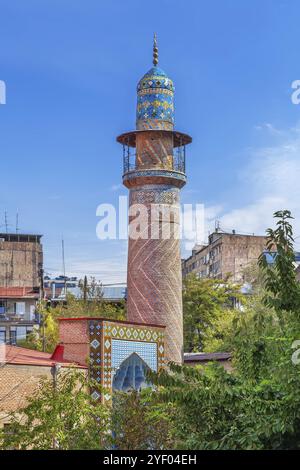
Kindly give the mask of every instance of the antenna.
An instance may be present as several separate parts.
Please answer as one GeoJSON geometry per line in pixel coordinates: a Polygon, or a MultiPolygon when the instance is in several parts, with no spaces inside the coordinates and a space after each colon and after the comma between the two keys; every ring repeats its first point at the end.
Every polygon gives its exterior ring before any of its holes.
{"type": "Polygon", "coordinates": [[[16,217],[16,235],[19,231],[19,214],[17,210],[16,217]]]}

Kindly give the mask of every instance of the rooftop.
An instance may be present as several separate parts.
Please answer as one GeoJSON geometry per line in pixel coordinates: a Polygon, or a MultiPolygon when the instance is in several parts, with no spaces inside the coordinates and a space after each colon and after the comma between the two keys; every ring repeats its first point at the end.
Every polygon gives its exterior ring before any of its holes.
{"type": "Polygon", "coordinates": [[[232,356],[231,353],[225,352],[206,353],[202,352],[199,352],[195,353],[184,353],[184,362],[200,362],[215,361],[219,361],[230,360],[232,356]]]}
{"type": "Polygon", "coordinates": [[[1,241],[12,242],[27,242],[40,243],[40,240],[42,236],[41,234],[34,234],[14,233],[0,233],[0,243],[1,241]]]}
{"type": "Polygon", "coordinates": [[[57,319],[60,321],[82,321],[91,320],[104,321],[114,323],[116,323],[134,325],[146,327],[150,327],[165,328],[165,325],[136,322],[124,320],[120,320],[112,319],[104,317],[92,317],[86,316],[84,317],[61,317],[57,319]]]}
{"type": "Polygon", "coordinates": [[[53,354],[38,351],[20,347],[8,345],[0,344],[0,363],[4,363],[18,365],[46,366],[51,367],[57,364],[59,364],[65,367],[76,365],[76,367],[87,368],[83,366],[80,366],[76,364],[69,362],[63,360],[63,346],[61,345],[57,346],[53,354]]]}
{"type": "Polygon", "coordinates": [[[0,297],[3,298],[39,298],[39,292],[34,290],[32,287],[0,287],[0,297]]]}

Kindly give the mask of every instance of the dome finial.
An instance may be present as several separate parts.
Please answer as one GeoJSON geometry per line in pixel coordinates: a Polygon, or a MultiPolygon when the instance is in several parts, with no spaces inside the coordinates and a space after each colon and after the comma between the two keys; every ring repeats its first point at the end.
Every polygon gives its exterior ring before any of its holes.
{"type": "Polygon", "coordinates": [[[156,33],[154,33],[153,46],[153,65],[156,66],[158,65],[158,55],[157,38],[156,33]]]}

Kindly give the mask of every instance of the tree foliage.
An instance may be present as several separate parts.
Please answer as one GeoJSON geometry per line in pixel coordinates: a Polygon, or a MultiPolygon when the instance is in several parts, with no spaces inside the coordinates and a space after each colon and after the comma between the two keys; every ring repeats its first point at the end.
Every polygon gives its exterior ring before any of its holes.
{"type": "Polygon", "coordinates": [[[228,279],[224,280],[207,278],[201,279],[192,274],[186,277],[183,282],[183,311],[184,333],[184,347],[186,352],[196,351],[200,351],[204,349],[206,338],[209,335],[211,341],[215,333],[215,338],[218,339],[218,333],[217,322],[223,318],[226,313],[230,316],[233,311],[233,303],[235,299],[241,299],[239,287],[230,283],[228,279]]]}
{"type": "Polygon", "coordinates": [[[48,448],[58,445],[62,448],[96,448],[107,445],[126,450],[143,449],[300,449],[300,365],[292,361],[294,340],[300,340],[300,292],[294,272],[293,237],[289,211],[275,212],[276,230],[267,230],[269,254],[275,252],[273,265],[266,264],[265,253],[260,259],[259,267],[253,267],[245,275],[253,286],[252,293],[243,304],[243,308],[235,311],[231,308],[232,297],[238,296],[239,287],[231,286],[228,282],[212,280],[200,280],[191,276],[186,279],[184,287],[184,306],[185,342],[190,350],[203,347],[218,350],[225,345],[232,351],[234,369],[229,372],[218,364],[212,363],[206,366],[190,367],[170,364],[169,369],[148,375],[155,388],[140,393],[120,394],[115,395],[110,424],[106,408],[101,405],[98,417],[103,425],[99,427],[95,426],[95,414],[88,396],[82,395],[73,403],[70,397],[75,383],[56,394],[49,383],[42,396],[37,395],[24,411],[25,421],[13,421],[13,432],[3,438],[3,447],[22,446],[32,443],[33,448],[48,448]],[[112,436],[106,432],[108,428],[114,431],[112,436]],[[51,433],[45,433],[48,426],[51,433]]]}
{"type": "Polygon", "coordinates": [[[164,412],[164,404],[156,403],[151,399],[152,394],[150,389],[146,389],[140,392],[134,390],[129,393],[116,392],[113,399],[112,416],[112,430],[113,428],[112,441],[113,447],[122,450],[149,449],[159,449],[172,448],[172,442],[169,430],[170,426],[170,421],[169,414],[164,412]]]}
{"type": "MultiPolygon", "coordinates": [[[[170,428],[176,447],[182,449],[300,449],[300,397],[299,393],[300,379],[299,366],[292,362],[292,343],[300,338],[299,304],[300,300],[300,293],[294,272],[293,237],[289,211],[275,212],[276,230],[269,229],[267,233],[269,238],[268,247],[270,253],[275,251],[273,267],[266,264],[265,253],[260,260],[260,271],[256,279],[260,280],[241,311],[237,312],[228,331],[228,337],[233,355],[234,371],[228,372],[217,364],[194,368],[171,365],[170,371],[164,371],[157,375],[152,374],[152,379],[157,387],[157,392],[151,396],[153,400],[166,404],[166,413],[170,404],[176,409],[176,413],[170,415],[172,424],[170,428]]],[[[205,329],[207,315],[203,315],[205,329]]]]}
{"type": "Polygon", "coordinates": [[[83,372],[72,370],[65,371],[62,369],[55,380],[43,379],[33,396],[29,400],[26,406],[11,415],[11,422],[8,428],[0,433],[0,448],[5,449],[34,449],[38,450],[47,449],[73,450],[80,449],[100,449],[106,447],[109,433],[110,413],[109,408],[92,400],[89,391],[86,376],[83,372]]]}
{"type": "Polygon", "coordinates": [[[53,352],[59,340],[58,333],[58,318],[67,317],[78,317],[82,316],[101,317],[112,319],[121,320],[125,318],[125,302],[121,301],[115,304],[108,302],[103,299],[103,292],[102,285],[93,277],[88,281],[86,277],[78,282],[81,293],[79,299],[70,293],[67,293],[66,300],[59,303],[55,306],[51,306],[44,300],[38,303],[37,309],[41,318],[41,323],[40,328],[35,328],[26,340],[19,343],[19,345],[33,349],[49,352],[53,352]]]}
{"type": "Polygon", "coordinates": [[[287,312],[291,312],[293,316],[300,308],[300,285],[296,278],[295,265],[294,267],[295,258],[293,244],[294,243],[292,226],[290,222],[293,218],[289,210],[274,212],[274,218],[278,219],[276,224],[277,228],[274,230],[270,228],[267,231],[268,238],[267,247],[268,253],[273,259],[273,264],[269,265],[266,258],[266,253],[262,253],[259,260],[259,263],[264,272],[264,281],[266,292],[264,299],[266,305],[275,309],[278,316],[283,319],[287,312]]]}

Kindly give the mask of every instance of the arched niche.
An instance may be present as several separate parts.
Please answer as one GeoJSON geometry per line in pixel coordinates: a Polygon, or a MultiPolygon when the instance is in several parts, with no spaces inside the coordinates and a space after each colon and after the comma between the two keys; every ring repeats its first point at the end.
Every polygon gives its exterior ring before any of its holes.
{"type": "Polygon", "coordinates": [[[146,387],[151,385],[146,381],[146,373],[149,367],[137,353],[133,353],[123,361],[120,366],[117,370],[114,376],[112,386],[113,390],[121,391],[126,392],[130,390],[139,390],[146,387]]]}

